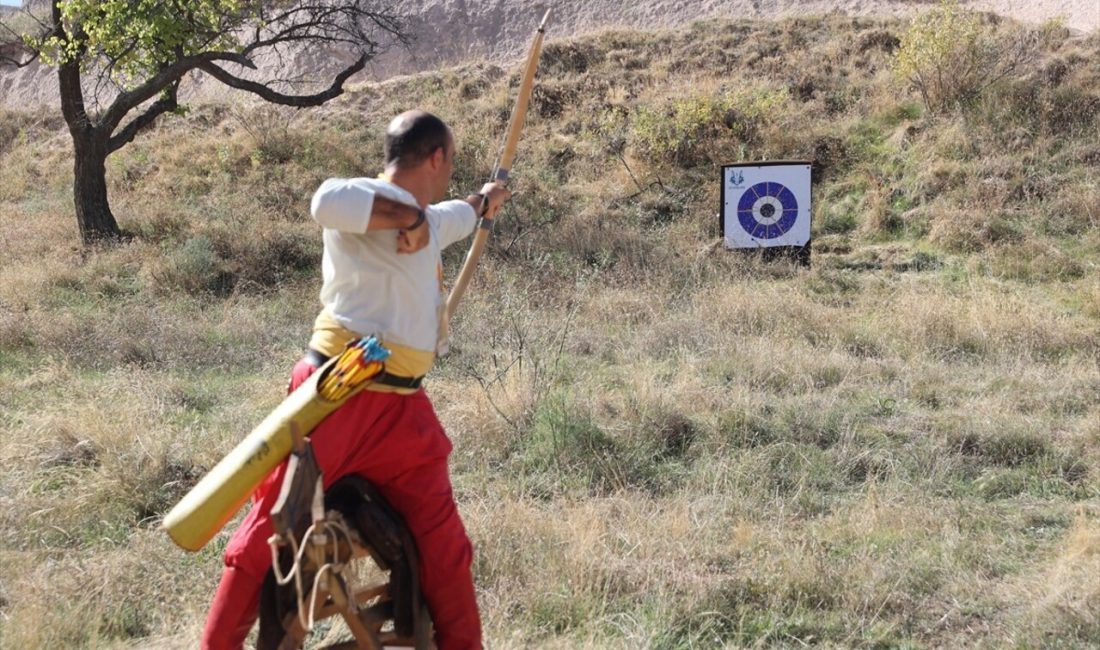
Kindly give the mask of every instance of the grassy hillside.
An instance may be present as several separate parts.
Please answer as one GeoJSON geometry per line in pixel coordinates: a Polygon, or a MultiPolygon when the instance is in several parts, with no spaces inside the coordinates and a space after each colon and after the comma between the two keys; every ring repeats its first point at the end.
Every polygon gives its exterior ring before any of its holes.
{"type": "MultiPolygon", "coordinates": [[[[833,18],[701,24],[679,32],[622,32],[549,44],[515,172],[515,195],[453,328],[456,350],[435,370],[429,390],[456,446],[452,467],[461,510],[477,549],[476,577],[487,635],[493,648],[796,646],[869,647],[1094,647],[1100,643],[1100,139],[1100,36],[1074,40],[1048,29],[1040,55],[968,107],[932,114],[889,71],[905,23],[833,18]],[[816,160],[813,268],[764,263],[723,251],[718,240],[718,164],[763,158],[816,160]]],[[[0,647],[193,647],[218,575],[225,532],[197,556],[178,551],[156,527],[166,510],[280,399],[289,369],[307,340],[319,289],[320,230],[308,218],[308,196],[328,176],[378,173],[382,132],[391,114],[416,105],[453,123],[460,145],[454,191],[468,192],[490,173],[519,71],[475,66],[354,89],[324,110],[298,114],[247,106],[198,106],[186,117],[166,120],[108,161],[112,203],[130,242],[104,250],[79,250],[70,201],[70,148],[59,117],[6,113],[0,122],[0,647]]],[[[455,247],[445,260],[452,278],[464,252],[455,247]]]]}

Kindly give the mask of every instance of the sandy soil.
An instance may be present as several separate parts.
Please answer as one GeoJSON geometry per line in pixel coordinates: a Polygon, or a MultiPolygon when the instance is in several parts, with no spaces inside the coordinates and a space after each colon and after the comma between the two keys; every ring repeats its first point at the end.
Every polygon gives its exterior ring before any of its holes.
{"type": "MultiPolygon", "coordinates": [[[[936,0],[634,0],[628,4],[603,0],[560,0],[552,2],[532,2],[528,0],[399,0],[397,7],[408,16],[408,24],[417,41],[409,48],[396,48],[379,56],[358,80],[381,79],[468,61],[508,62],[523,55],[535,26],[547,7],[554,9],[549,39],[572,36],[617,27],[648,28],[675,27],[705,18],[765,18],[832,13],[866,16],[888,16],[904,14],[930,7],[936,0]]],[[[1080,33],[1090,33],[1100,28],[1100,0],[962,0],[965,6],[1009,16],[1032,24],[1054,18],[1062,18],[1067,26],[1080,33]]],[[[34,68],[16,71],[0,70],[0,106],[25,108],[56,103],[56,80],[48,70],[34,68]]],[[[313,52],[299,54],[297,66],[302,70],[317,69],[340,62],[340,52],[313,52]]],[[[213,98],[222,94],[216,84],[205,84],[200,81],[190,84],[189,98],[213,98]]]]}

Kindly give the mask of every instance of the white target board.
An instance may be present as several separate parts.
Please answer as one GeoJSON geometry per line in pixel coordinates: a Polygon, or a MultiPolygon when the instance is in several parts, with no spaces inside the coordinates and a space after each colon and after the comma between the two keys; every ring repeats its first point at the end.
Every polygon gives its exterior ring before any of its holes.
{"type": "Polygon", "coordinates": [[[732,249],[775,247],[803,247],[810,241],[811,203],[811,162],[761,162],[722,166],[722,202],[721,219],[722,231],[726,247],[732,249]]]}

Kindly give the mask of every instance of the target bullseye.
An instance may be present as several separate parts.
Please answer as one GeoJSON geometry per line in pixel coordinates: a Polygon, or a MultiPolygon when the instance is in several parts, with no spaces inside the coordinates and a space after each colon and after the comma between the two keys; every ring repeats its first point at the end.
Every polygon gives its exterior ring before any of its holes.
{"type": "Polygon", "coordinates": [[[752,186],[742,194],[737,210],[738,219],[743,229],[753,237],[761,239],[772,239],[782,236],[794,225],[798,216],[798,203],[793,193],[780,183],[772,182],[761,182],[752,186]]]}

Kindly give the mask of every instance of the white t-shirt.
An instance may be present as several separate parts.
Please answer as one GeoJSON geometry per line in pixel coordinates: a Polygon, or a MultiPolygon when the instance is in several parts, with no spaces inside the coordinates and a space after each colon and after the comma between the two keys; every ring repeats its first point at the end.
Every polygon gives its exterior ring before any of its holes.
{"type": "Polygon", "coordinates": [[[343,327],[363,335],[376,334],[383,340],[425,351],[435,351],[439,334],[439,312],[447,297],[442,293],[441,250],[467,236],[475,229],[477,218],[474,208],[462,200],[446,201],[427,207],[425,227],[430,229],[430,244],[413,254],[397,254],[397,230],[367,231],[375,194],[415,207],[418,203],[409,192],[385,180],[365,178],[343,179],[327,179],[312,197],[311,215],[323,228],[324,251],[322,264],[323,282],[320,298],[325,307],[343,327]]]}

